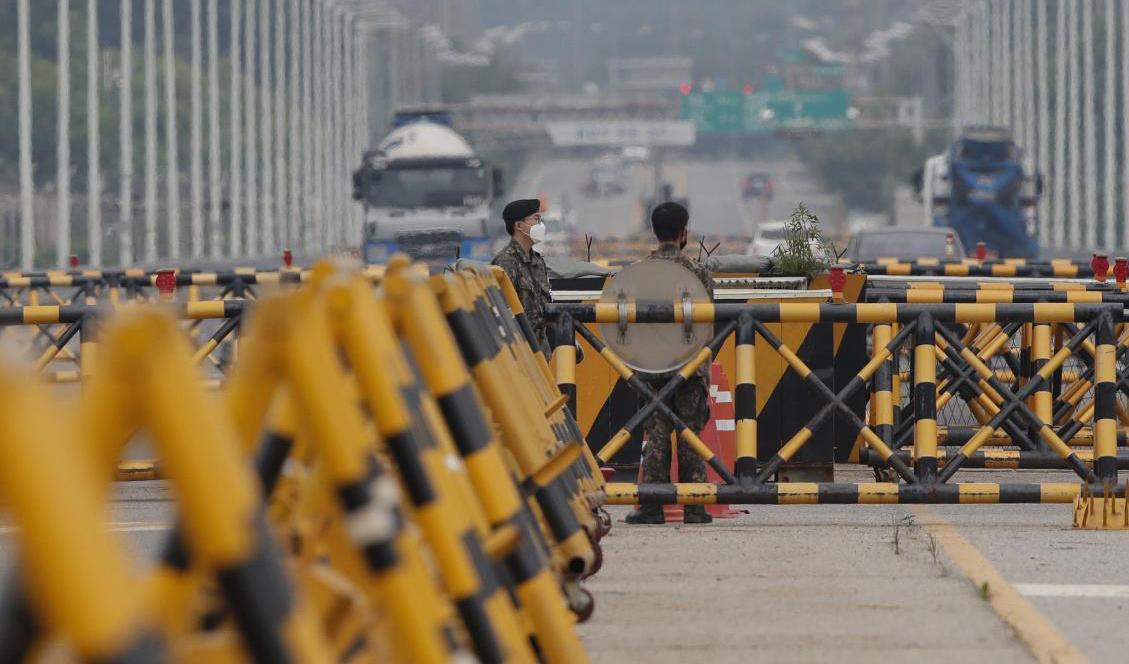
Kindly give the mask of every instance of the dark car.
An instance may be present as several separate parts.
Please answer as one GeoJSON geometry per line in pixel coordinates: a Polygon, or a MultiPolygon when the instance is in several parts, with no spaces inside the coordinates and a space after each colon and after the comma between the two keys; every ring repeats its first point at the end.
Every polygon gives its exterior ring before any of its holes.
{"type": "Polygon", "coordinates": [[[943,227],[903,228],[888,227],[864,229],[857,232],[847,245],[846,258],[855,263],[874,263],[881,259],[895,259],[909,261],[925,258],[930,258],[946,261],[957,261],[965,258],[965,250],[959,238],[952,229],[943,227]]]}
{"type": "Polygon", "coordinates": [[[773,181],[767,174],[763,173],[754,172],[746,175],[742,180],[742,196],[744,199],[757,198],[771,198],[774,187],[773,181]]]}

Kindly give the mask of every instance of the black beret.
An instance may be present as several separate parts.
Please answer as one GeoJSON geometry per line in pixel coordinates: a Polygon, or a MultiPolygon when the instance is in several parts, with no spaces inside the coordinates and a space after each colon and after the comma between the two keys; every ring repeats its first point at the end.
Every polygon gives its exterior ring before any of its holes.
{"type": "Polygon", "coordinates": [[[540,210],[540,199],[519,199],[509,202],[504,208],[502,214],[503,220],[509,222],[521,220],[526,218],[536,213],[540,210]]]}

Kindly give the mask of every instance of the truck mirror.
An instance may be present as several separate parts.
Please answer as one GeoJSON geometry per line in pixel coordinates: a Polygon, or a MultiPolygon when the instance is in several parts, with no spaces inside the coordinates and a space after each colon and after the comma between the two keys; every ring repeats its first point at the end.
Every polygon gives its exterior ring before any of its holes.
{"type": "Polygon", "coordinates": [[[919,201],[920,200],[924,186],[924,168],[918,168],[911,173],[910,183],[919,201]]]}
{"type": "Polygon", "coordinates": [[[352,179],[353,187],[353,192],[352,196],[355,201],[359,201],[364,199],[364,178],[362,170],[358,170],[353,173],[352,179]]]}
{"type": "Polygon", "coordinates": [[[500,167],[494,167],[492,170],[492,176],[494,195],[497,196],[501,196],[505,194],[504,173],[500,167]]]}

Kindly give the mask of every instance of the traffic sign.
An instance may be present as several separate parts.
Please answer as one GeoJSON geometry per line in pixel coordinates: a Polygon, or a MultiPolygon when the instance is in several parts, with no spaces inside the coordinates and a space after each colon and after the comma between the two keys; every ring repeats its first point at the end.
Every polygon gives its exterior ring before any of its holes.
{"type": "Polygon", "coordinates": [[[681,107],[681,117],[692,122],[702,132],[739,132],[744,130],[745,104],[745,95],[739,91],[703,92],[692,93],[683,97],[681,107]]]}
{"type": "Polygon", "coordinates": [[[660,147],[689,146],[696,141],[696,129],[694,123],[686,121],[583,121],[581,122],[546,122],[546,128],[554,145],[563,147],[586,146],[605,146],[609,147],[638,146],[660,147]]]}
{"type": "Polygon", "coordinates": [[[850,96],[844,89],[815,90],[778,89],[750,93],[734,92],[695,92],[682,97],[680,113],[682,118],[693,123],[702,133],[765,133],[779,129],[811,129],[834,130],[849,126],[848,110],[850,105],[850,96]]]}

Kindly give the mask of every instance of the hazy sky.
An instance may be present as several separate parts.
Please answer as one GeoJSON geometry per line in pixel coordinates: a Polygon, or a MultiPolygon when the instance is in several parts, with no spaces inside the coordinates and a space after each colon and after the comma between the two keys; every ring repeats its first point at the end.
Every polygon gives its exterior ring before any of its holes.
{"type": "Polygon", "coordinates": [[[865,36],[907,15],[921,0],[614,0],[402,0],[407,10],[423,20],[442,23],[450,33],[473,37],[486,27],[534,22],[537,28],[512,48],[515,59],[527,61],[541,59],[553,61],[563,84],[573,88],[586,81],[605,82],[608,58],[685,55],[694,59],[696,75],[724,79],[736,86],[761,79],[765,65],[774,61],[780,49],[797,46],[804,40],[819,37],[835,49],[858,51],[865,36]]]}

